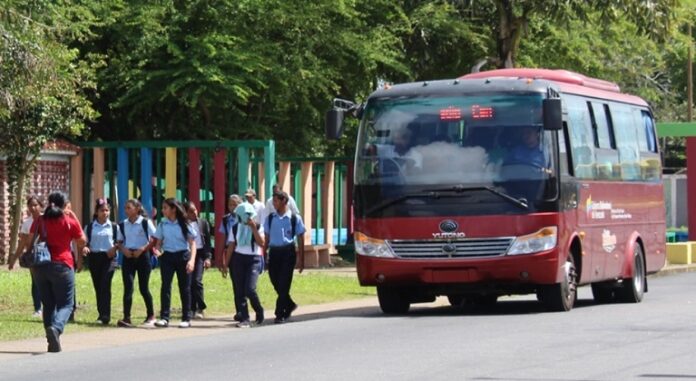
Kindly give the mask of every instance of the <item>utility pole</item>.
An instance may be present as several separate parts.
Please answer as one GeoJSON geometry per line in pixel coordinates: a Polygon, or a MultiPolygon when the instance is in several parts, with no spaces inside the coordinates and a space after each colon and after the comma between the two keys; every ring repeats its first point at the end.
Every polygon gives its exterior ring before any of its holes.
{"type": "MultiPolygon", "coordinates": [[[[688,237],[689,241],[696,241],[696,148],[696,137],[686,137],[686,144],[687,168],[687,187],[688,237]]],[[[690,23],[687,28],[688,34],[688,41],[687,78],[687,123],[692,122],[693,96],[693,48],[692,27],[690,23]]]]}

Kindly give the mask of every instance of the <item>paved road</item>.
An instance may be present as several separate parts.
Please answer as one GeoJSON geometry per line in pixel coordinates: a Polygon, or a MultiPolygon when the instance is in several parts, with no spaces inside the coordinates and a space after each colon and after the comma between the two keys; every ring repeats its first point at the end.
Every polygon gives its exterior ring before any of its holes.
{"type": "Polygon", "coordinates": [[[161,341],[40,355],[0,361],[0,380],[35,380],[47,377],[53,380],[194,380],[217,379],[266,380],[359,380],[363,379],[434,380],[466,379],[471,380],[669,380],[696,379],[696,273],[686,273],[650,279],[650,290],[642,304],[594,305],[588,287],[581,288],[579,304],[571,313],[545,313],[531,297],[504,299],[491,309],[458,311],[439,305],[415,308],[411,314],[401,317],[383,317],[373,303],[360,307],[298,316],[298,321],[281,326],[273,325],[250,329],[217,328],[203,336],[165,339],[161,341]]]}

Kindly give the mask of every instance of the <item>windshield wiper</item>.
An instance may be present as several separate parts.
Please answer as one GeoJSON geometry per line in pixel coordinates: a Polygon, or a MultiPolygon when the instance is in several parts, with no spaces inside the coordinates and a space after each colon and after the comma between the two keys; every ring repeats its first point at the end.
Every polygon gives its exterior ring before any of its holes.
{"type": "Polygon", "coordinates": [[[370,215],[375,212],[382,210],[392,205],[396,204],[405,200],[413,198],[436,197],[436,193],[432,192],[424,193],[421,192],[417,193],[412,193],[406,194],[390,199],[384,201],[380,203],[369,209],[366,213],[366,215],[370,215]]]}
{"type": "Polygon", "coordinates": [[[462,193],[470,191],[474,191],[485,190],[490,192],[516,205],[517,206],[526,210],[530,208],[529,207],[526,199],[523,198],[519,199],[513,197],[490,186],[483,186],[467,187],[463,185],[459,184],[453,186],[440,188],[428,189],[423,190],[426,192],[447,192],[462,193]]]}

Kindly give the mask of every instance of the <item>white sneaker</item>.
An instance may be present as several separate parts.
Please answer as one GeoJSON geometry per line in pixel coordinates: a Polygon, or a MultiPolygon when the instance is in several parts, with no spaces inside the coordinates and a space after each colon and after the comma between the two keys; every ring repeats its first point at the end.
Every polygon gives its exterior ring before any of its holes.
{"type": "Polygon", "coordinates": [[[193,318],[198,320],[203,319],[204,319],[204,316],[203,311],[198,311],[194,314],[193,318]]]}
{"type": "Polygon", "coordinates": [[[42,311],[40,310],[38,310],[34,312],[33,311],[32,316],[34,318],[42,318],[42,311]]]}
{"type": "Polygon", "coordinates": [[[155,327],[156,321],[156,319],[154,318],[148,318],[143,322],[142,326],[148,328],[155,327]]]}
{"type": "Polygon", "coordinates": [[[157,327],[164,328],[169,326],[169,322],[168,321],[163,319],[159,319],[154,322],[154,325],[157,327]]]}
{"type": "Polygon", "coordinates": [[[179,324],[179,328],[187,328],[191,327],[191,325],[190,321],[181,321],[179,324]]]}

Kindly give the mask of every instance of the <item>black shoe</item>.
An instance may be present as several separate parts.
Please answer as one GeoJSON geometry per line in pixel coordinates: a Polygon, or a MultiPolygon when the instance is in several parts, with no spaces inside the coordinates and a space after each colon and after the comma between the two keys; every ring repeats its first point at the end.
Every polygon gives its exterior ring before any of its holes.
{"type": "Polygon", "coordinates": [[[62,348],[61,347],[60,340],[59,336],[60,336],[59,332],[53,327],[49,327],[45,329],[48,343],[48,347],[47,351],[53,353],[61,352],[62,348]]]}
{"type": "Polygon", "coordinates": [[[234,317],[233,315],[233,320],[239,322],[243,321],[243,320],[240,314],[239,313],[235,313],[234,317]]]}
{"type": "Polygon", "coordinates": [[[290,318],[293,312],[297,309],[298,305],[297,304],[293,304],[287,311],[285,317],[286,320],[290,318]]]}
{"type": "Polygon", "coordinates": [[[259,313],[256,313],[256,317],[255,322],[256,325],[260,325],[263,324],[264,320],[264,315],[263,311],[259,313]]]}
{"type": "Polygon", "coordinates": [[[277,324],[282,324],[286,322],[286,318],[284,317],[277,317],[274,319],[274,323],[277,324]]]}

